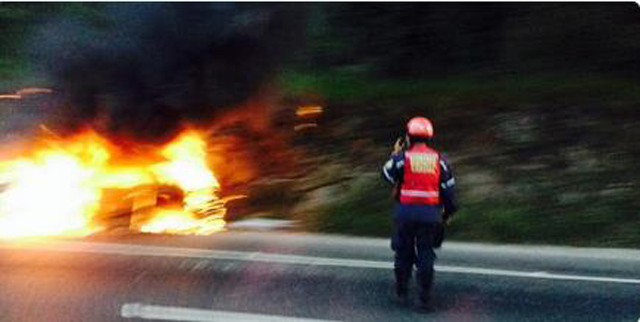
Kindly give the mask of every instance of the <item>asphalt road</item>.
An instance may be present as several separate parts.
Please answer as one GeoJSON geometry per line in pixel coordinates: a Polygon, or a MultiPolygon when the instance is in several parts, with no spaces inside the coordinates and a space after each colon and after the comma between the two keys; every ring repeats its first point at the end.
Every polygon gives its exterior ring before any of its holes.
{"type": "Polygon", "coordinates": [[[228,232],[206,237],[189,237],[141,235],[122,237],[95,237],[79,240],[41,240],[14,242],[0,242],[0,321],[285,321],[289,320],[312,321],[634,321],[640,320],[640,251],[572,248],[507,246],[455,243],[446,243],[439,253],[436,282],[433,292],[437,312],[425,315],[395,304],[392,295],[391,253],[387,240],[270,232],[228,232]]]}

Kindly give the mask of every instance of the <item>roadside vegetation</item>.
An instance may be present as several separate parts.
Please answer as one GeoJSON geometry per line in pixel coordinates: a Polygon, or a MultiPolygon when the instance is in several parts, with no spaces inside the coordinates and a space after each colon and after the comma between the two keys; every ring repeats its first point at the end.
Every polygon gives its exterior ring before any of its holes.
{"type": "Polygon", "coordinates": [[[350,120],[352,137],[332,136],[336,146],[335,162],[347,167],[365,164],[354,177],[359,179],[335,186],[335,198],[328,198],[311,218],[306,217],[306,227],[313,230],[354,234],[386,236],[391,229],[391,208],[390,187],[383,183],[379,171],[404,123],[412,115],[430,115],[436,124],[437,145],[445,151],[453,164],[458,180],[461,209],[449,229],[450,239],[496,242],[636,247],[640,241],[637,192],[638,176],[633,169],[637,163],[638,144],[634,139],[640,135],[635,110],[640,102],[638,83],[630,79],[562,77],[534,77],[530,79],[474,81],[469,79],[425,80],[415,82],[383,81],[355,75],[346,76],[340,71],[334,75],[296,76],[286,79],[292,91],[315,90],[327,99],[327,109],[341,109],[343,117],[325,124],[326,135],[331,135],[330,126],[350,120]],[[368,141],[355,147],[368,146],[371,150],[350,150],[357,139],[368,141]],[[354,162],[348,156],[362,154],[354,162]]]}

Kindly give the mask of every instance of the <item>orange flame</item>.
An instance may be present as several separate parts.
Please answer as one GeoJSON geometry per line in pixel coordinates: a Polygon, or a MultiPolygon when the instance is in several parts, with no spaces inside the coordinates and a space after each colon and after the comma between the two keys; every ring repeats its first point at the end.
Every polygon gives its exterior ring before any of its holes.
{"type": "Polygon", "coordinates": [[[302,117],[310,115],[315,115],[323,113],[323,107],[321,106],[314,105],[312,106],[301,106],[297,108],[296,113],[297,116],[302,117]]]}
{"type": "Polygon", "coordinates": [[[187,130],[159,151],[162,161],[153,163],[145,162],[135,166],[114,166],[111,157],[115,148],[93,131],[89,130],[68,140],[50,139],[27,156],[0,163],[0,237],[10,238],[28,236],[67,235],[76,236],[88,235],[104,229],[96,218],[100,215],[103,193],[107,189],[133,189],[145,185],[166,185],[178,187],[184,195],[180,209],[155,207],[139,226],[129,227],[143,232],[192,234],[209,234],[224,228],[223,217],[225,213],[224,202],[218,196],[219,184],[206,162],[206,143],[196,130],[187,130]]]}

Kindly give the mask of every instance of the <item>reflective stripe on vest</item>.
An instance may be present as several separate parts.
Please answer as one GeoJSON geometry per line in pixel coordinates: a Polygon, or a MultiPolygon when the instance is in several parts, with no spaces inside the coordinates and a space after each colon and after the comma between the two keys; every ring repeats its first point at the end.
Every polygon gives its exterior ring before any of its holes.
{"type": "Polygon", "coordinates": [[[412,190],[402,189],[400,193],[405,196],[412,197],[426,197],[424,198],[433,197],[438,197],[439,195],[439,191],[430,191],[412,190]]]}

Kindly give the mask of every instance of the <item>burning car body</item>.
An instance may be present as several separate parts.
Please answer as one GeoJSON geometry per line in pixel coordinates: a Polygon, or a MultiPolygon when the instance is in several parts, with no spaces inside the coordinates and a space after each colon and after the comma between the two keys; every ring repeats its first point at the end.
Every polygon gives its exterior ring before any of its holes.
{"type": "Polygon", "coordinates": [[[145,155],[127,156],[124,161],[119,149],[90,129],[68,138],[43,137],[19,157],[0,163],[0,176],[4,190],[0,194],[0,237],[14,237],[52,235],[85,235],[116,228],[124,228],[139,232],[207,234],[224,228],[224,201],[218,197],[219,183],[206,163],[206,143],[197,131],[186,128],[176,139],[145,155]]]}
{"type": "Polygon", "coordinates": [[[21,106],[3,110],[0,127],[3,143],[11,140],[8,128],[20,135],[19,152],[8,155],[6,147],[0,156],[0,237],[17,237],[50,235],[81,236],[103,231],[125,230],[141,232],[187,234],[208,234],[224,228],[225,202],[230,198],[221,198],[218,178],[211,168],[221,158],[207,151],[213,126],[229,111],[249,103],[259,95],[291,48],[301,28],[295,28],[301,21],[300,6],[274,6],[231,4],[131,4],[106,5],[98,10],[103,23],[97,24],[69,15],[56,16],[34,29],[29,56],[45,82],[36,84],[28,90],[20,90],[0,96],[6,103],[21,106]],[[51,97],[32,104],[24,97],[47,94],[51,97]],[[30,115],[21,111],[29,104],[37,106],[30,115]]]}

